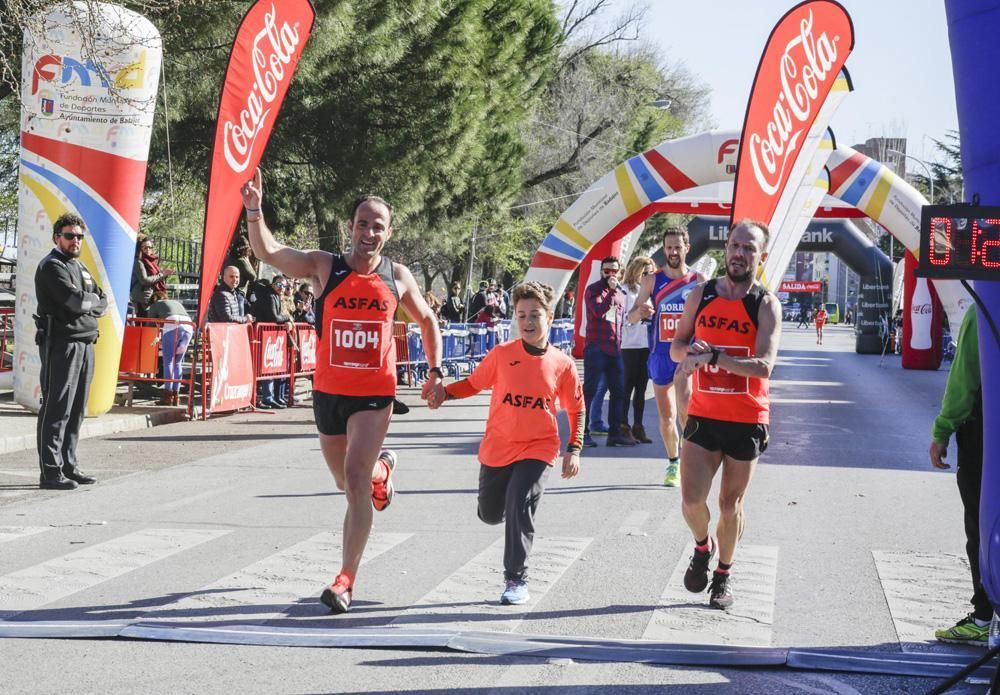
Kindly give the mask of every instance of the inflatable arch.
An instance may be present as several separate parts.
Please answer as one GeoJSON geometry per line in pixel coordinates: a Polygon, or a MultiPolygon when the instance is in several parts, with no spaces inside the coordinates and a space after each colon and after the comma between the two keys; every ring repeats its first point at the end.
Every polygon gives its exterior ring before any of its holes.
{"type": "MultiPolygon", "coordinates": [[[[796,243],[795,248],[801,251],[836,253],[849,268],[860,276],[858,304],[859,313],[857,322],[856,349],[857,353],[880,354],[884,346],[883,319],[888,320],[891,315],[893,268],[891,261],[852,221],[844,219],[825,219],[811,222],[796,243]]],[[[694,217],[688,225],[691,247],[688,256],[689,264],[702,257],[709,248],[722,249],[728,236],[729,218],[694,217]]],[[[662,249],[652,255],[659,265],[663,264],[662,249]]]]}
{"type": "MultiPolygon", "coordinates": [[[[599,240],[613,241],[630,232],[655,213],[669,212],[702,215],[729,216],[731,195],[725,199],[717,196],[726,188],[716,185],[716,195],[705,199],[691,198],[693,188],[733,181],[740,134],[734,131],[714,131],[665,142],[623,163],[590,186],[558,219],[533,257],[525,279],[546,282],[562,294],[574,270],[589,257],[599,240]]],[[[828,159],[829,191],[814,217],[869,217],[883,226],[910,251],[918,254],[920,210],[926,201],[919,192],[880,163],[846,146],[833,148],[828,159]]],[[[934,283],[955,335],[972,299],[957,281],[935,281],[934,283]]],[[[786,243],[788,239],[772,238],[771,249],[786,243]]]]}

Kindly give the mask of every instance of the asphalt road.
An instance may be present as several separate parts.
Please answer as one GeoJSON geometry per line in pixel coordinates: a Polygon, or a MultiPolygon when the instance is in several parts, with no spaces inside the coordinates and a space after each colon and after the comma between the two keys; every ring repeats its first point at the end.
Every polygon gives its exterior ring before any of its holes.
{"type": "MultiPolygon", "coordinates": [[[[0,615],[17,622],[119,620],[232,629],[443,628],[573,638],[817,648],[853,648],[875,652],[946,652],[931,640],[932,628],[964,616],[968,595],[960,505],[952,474],[930,469],[925,450],[947,373],[903,371],[898,358],[856,355],[847,329],[829,328],[826,346],[787,323],[773,385],[773,437],[747,495],[748,525],[735,566],[738,606],[731,616],[705,608],[706,598],[678,591],[677,574],[690,555],[690,539],[679,509],[679,490],[662,488],[663,446],[587,450],[580,476],[567,482],[552,474],[537,519],[538,537],[531,564],[532,601],[523,608],[500,608],[502,528],[483,525],[475,516],[476,452],[486,412],[486,396],[448,405],[434,413],[418,406],[413,390],[404,395],[414,409],[394,421],[387,444],[400,454],[396,500],[377,520],[349,616],[330,616],[317,597],[336,571],[344,500],[324,468],[309,408],[169,425],[81,442],[81,458],[102,482],[70,493],[38,491],[31,483],[37,464],[31,451],[0,456],[0,475],[7,476],[0,504],[0,615]]],[[[927,692],[935,679],[767,669],[742,669],[474,654],[443,650],[248,646],[136,640],[0,639],[4,693],[400,692],[417,693],[643,693],[647,692],[816,693],[927,692]]],[[[646,428],[655,432],[655,404],[647,401],[646,428]]],[[[984,685],[963,684],[953,692],[984,692],[984,685]]]]}

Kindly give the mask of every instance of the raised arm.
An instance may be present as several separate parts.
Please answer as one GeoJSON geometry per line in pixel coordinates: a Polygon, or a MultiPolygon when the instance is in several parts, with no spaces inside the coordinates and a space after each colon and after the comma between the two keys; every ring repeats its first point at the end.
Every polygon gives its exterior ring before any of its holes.
{"type": "Polygon", "coordinates": [[[261,170],[257,168],[252,179],[241,187],[240,192],[246,212],[249,241],[254,254],[261,260],[273,266],[286,275],[299,278],[310,277],[316,279],[320,287],[325,287],[330,265],[330,253],[316,250],[305,251],[289,247],[277,241],[267,226],[262,213],[261,206],[263,197],[261,170]]]}

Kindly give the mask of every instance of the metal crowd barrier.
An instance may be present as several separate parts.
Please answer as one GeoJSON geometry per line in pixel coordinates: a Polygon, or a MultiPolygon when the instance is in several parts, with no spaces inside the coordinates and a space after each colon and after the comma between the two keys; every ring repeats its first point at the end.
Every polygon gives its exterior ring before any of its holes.
{"type": "MultiPolygon", "coordinates": [[[[136,383],[156,383],[160,384],[177,383],[181,388],[179,394],[186,385],[188,398],[187,408],[190,416],[192,406],[195,378],[194,359],[188,358],[189,354],[196,350],[196,340],[198,332],[194,330],[194,322],[134,317],[127,317],[119,367],[118,381],[128,383],[129,387],[126,404],[131,405],[134,398],[134,388],[136,383]],[[186,368],[189,376],[173,379],[166,378],[161,368],[161,351],[164,328],[167,325],[192,325],[192,337],[182,361],[182,375],[186,368]]],[[[175,341],[180,337],[177,331],[171,331],[175,341]]]]}

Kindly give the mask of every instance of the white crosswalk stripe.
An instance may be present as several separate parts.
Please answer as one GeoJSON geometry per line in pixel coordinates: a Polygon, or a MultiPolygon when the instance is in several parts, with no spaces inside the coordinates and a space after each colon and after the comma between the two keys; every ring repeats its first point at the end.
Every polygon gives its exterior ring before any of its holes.
{"type": "Polygon", "coordinates": [[[527,603],[519,606],[504,606],[499,604],[499,596],[504,586],[503,563],[504,541],[501,537],[446,579],[401,616],[392,621],[391,625],[418,625],[434,628],[479,631],[514,632],[521,621],[544,596],[570,566],[577,561],[592,539],[580,538],[536,537],[529,560],[529,587],[531,598],[527,603]]]}
{"type": "Polygon", "coordinates": [[[9,542],[51,530],[51,527],[37,526],[0,526],[0,543],[9,542]]]}
{"type": "Polygon", "coordinates": [[[684,589],[683,578],[690,560],[691,548],[686,548],[662,594],[658,606],[641,638],[650,640],[681,643],[769,646],[771,642],[775,595],[778,547],[740,545],[733,571],[735,603],[729,610],[724,611],[708,608],[708,594],[692,594],[684,589]]]}
{"type": "Polygon", "coordinates": [[[971,577],[967,558],[959,555],[905,551],[873,551],[874,560],[901,648],[905,652],[928,651],[953,651],[956,647],[936,640],[934,633],[935,629],[953,625],[971,609],[969,601],[972,591],[971,577]]]}
{"type": "MultiPolygon", "coordinates": [[[[339,567],[341,559],[341,536],[324,531],[202,588],[197,592],[144,617],[150,620],[202,621],[216,619],[237,620],[243,623],[260,623],[279,615],[303,597],[318,597],[324,586],[333,579],[330,567],[339,567]]],[[[411,533],[389,533],[373,532],[366,547],[362,563],[367,563],[412,537],[411,533]]]]}
{"type": "Polygon", "coordinates": [[[230,532],[223,530],[187,529],[143,529],[0,577],[0,617],[8,617],[12,614],[37,608],[217,538],[230,532]]]}

